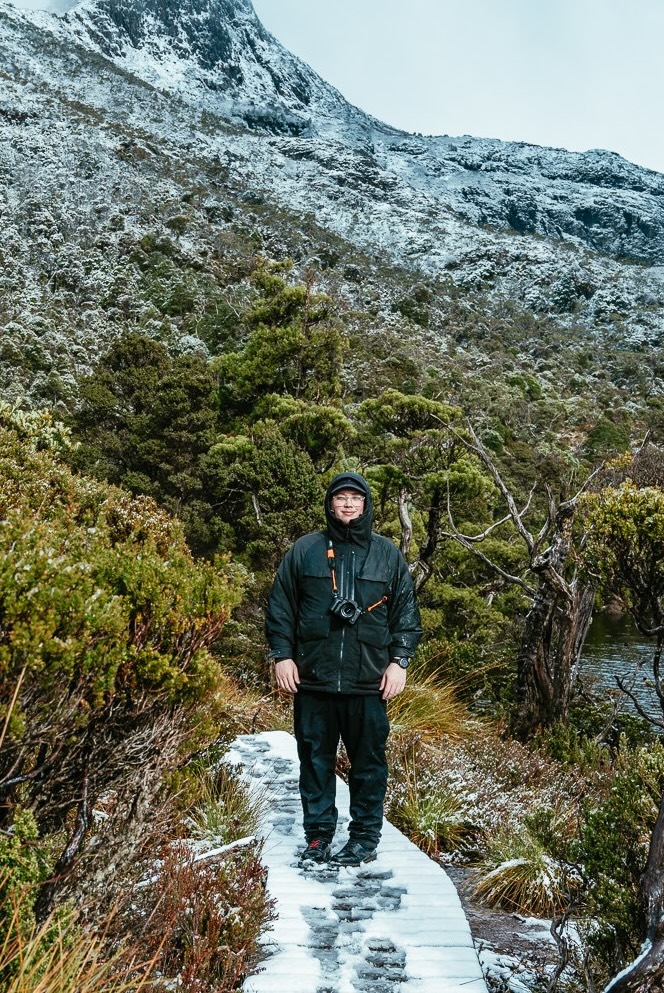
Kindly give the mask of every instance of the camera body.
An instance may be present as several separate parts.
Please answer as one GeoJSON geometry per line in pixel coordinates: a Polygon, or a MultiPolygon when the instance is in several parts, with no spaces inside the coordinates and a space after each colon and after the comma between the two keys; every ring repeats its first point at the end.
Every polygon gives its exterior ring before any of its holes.
{"type": "Polygon", "coordinates": [[[355,624],[358,619],[362,614],[362,610],[355,601],[341,596],[338,594],[334,594],[332,604],[330,608],[330,612],[339,617],[345,622],[351,625],[355,624]]]}

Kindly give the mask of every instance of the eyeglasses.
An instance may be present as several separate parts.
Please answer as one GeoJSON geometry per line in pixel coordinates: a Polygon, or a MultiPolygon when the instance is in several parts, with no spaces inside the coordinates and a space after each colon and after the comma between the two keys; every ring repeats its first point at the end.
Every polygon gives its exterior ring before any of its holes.
{"type": "Polygon", "coordinates": [[[360,494],[355,493],[351,494],[334,494],[332,498],[333,501],[339,503],[346,503],[359,504],[363,503],[365,498],[360,494]]]}

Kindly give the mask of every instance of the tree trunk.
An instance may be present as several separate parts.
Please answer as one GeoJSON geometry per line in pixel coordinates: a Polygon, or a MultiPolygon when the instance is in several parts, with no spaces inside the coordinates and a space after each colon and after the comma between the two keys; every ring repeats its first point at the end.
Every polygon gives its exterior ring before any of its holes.
{"type": "MultiPolygon", "coordinates": [[[[437,549],[443,503],[443,495],[441,490],[437,488],[432,497],[427,522],[427,530],[425,538],[421,545],[418,557],[409,567],[416,592],[420,592],[430,577],[432,569],[432,560],[437,549]]],[[[410,524],[410,517],[404,517],[400,502],[400,516],[402,531],[402,548],[404,541],[409,540],[407,534],[407,524],[410,524]]]]}
{"type": "Polygon", "coordinates": [[[526,618],[517,661],[517,691],[520,705],[513,721],[513,732],[524,741],[536,730],[567,719],[578,662],[592,616],[595,588],[595,582],[580,580],[577,573],[569,582],[563,578],[572,543],[571,527],[574,509],[572,504],[562,504],[558,511],[556,535],[545,556],[532,566],[539,576],[539,588],[526,618]]]}
{"type": "Polygon", "coordinates": [[[513,731],[520,739],[527,739],[536,730],[567,719],[578,662],[592,616],[595,588],[593,583],[572,584],[572,600],[568,601],[558,595],[547,582],[542,582],[534,602],[526,617],[517,662],[517,688],[519,707],[513,723],[513,731]]]}

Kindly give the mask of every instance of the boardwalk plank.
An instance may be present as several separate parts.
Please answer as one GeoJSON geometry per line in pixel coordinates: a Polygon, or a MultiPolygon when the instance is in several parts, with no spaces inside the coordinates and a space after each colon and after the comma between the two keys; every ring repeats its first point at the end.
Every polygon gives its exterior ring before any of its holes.
{"type": "MultiPolygon", "coordinates": [[[[260,972],[244,981],[243,993],[372,993],[486,993],[486,986],[458,894],[447,874],[387,821],[376,861],[357,868],[301,867],[297,856],[304,846],[297,782],[298,768],[294,737],[282,731],[238,737],[231,748],[227,759],[241,766],[248,783],[266,793],[267,807],[262,830],[265,839],[263,857],[268,869],[268,892],[276,899],[279,918],[263,941],[265,956],[260,972]]],[[[340,816],[335,848],[344,844],[348,819],[348,787],[338,779],[337,800],[340,816]]]]}

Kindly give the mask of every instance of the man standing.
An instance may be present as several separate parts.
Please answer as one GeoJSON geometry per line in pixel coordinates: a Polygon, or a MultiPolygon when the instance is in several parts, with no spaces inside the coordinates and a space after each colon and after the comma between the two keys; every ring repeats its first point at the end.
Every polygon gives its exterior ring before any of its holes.
{"type": "Polygon", "coordinates": [[[300,859],[323,863],[329,860],[338,815],[335,803],[335,767],[339,738],[344,742],[349,761],[350,820],[348,842],[330,858],[335,865],[356,865],[374,860],[381,832],[387,779],[386,742],[389,731],[386,702],[404,689],[408,667],[422,631],[412,581],[404,558],[391,541],[372,532],[373,510],[370,487],[360,474],[348,472],[334,476],[325,498],[326,531],[306,535],[294,543],[281,562],[270,593],[266,617],[266,633],[278,687],[294,695],[294,728],[300,763],[300,789],[307,846],[300,859]]]}

